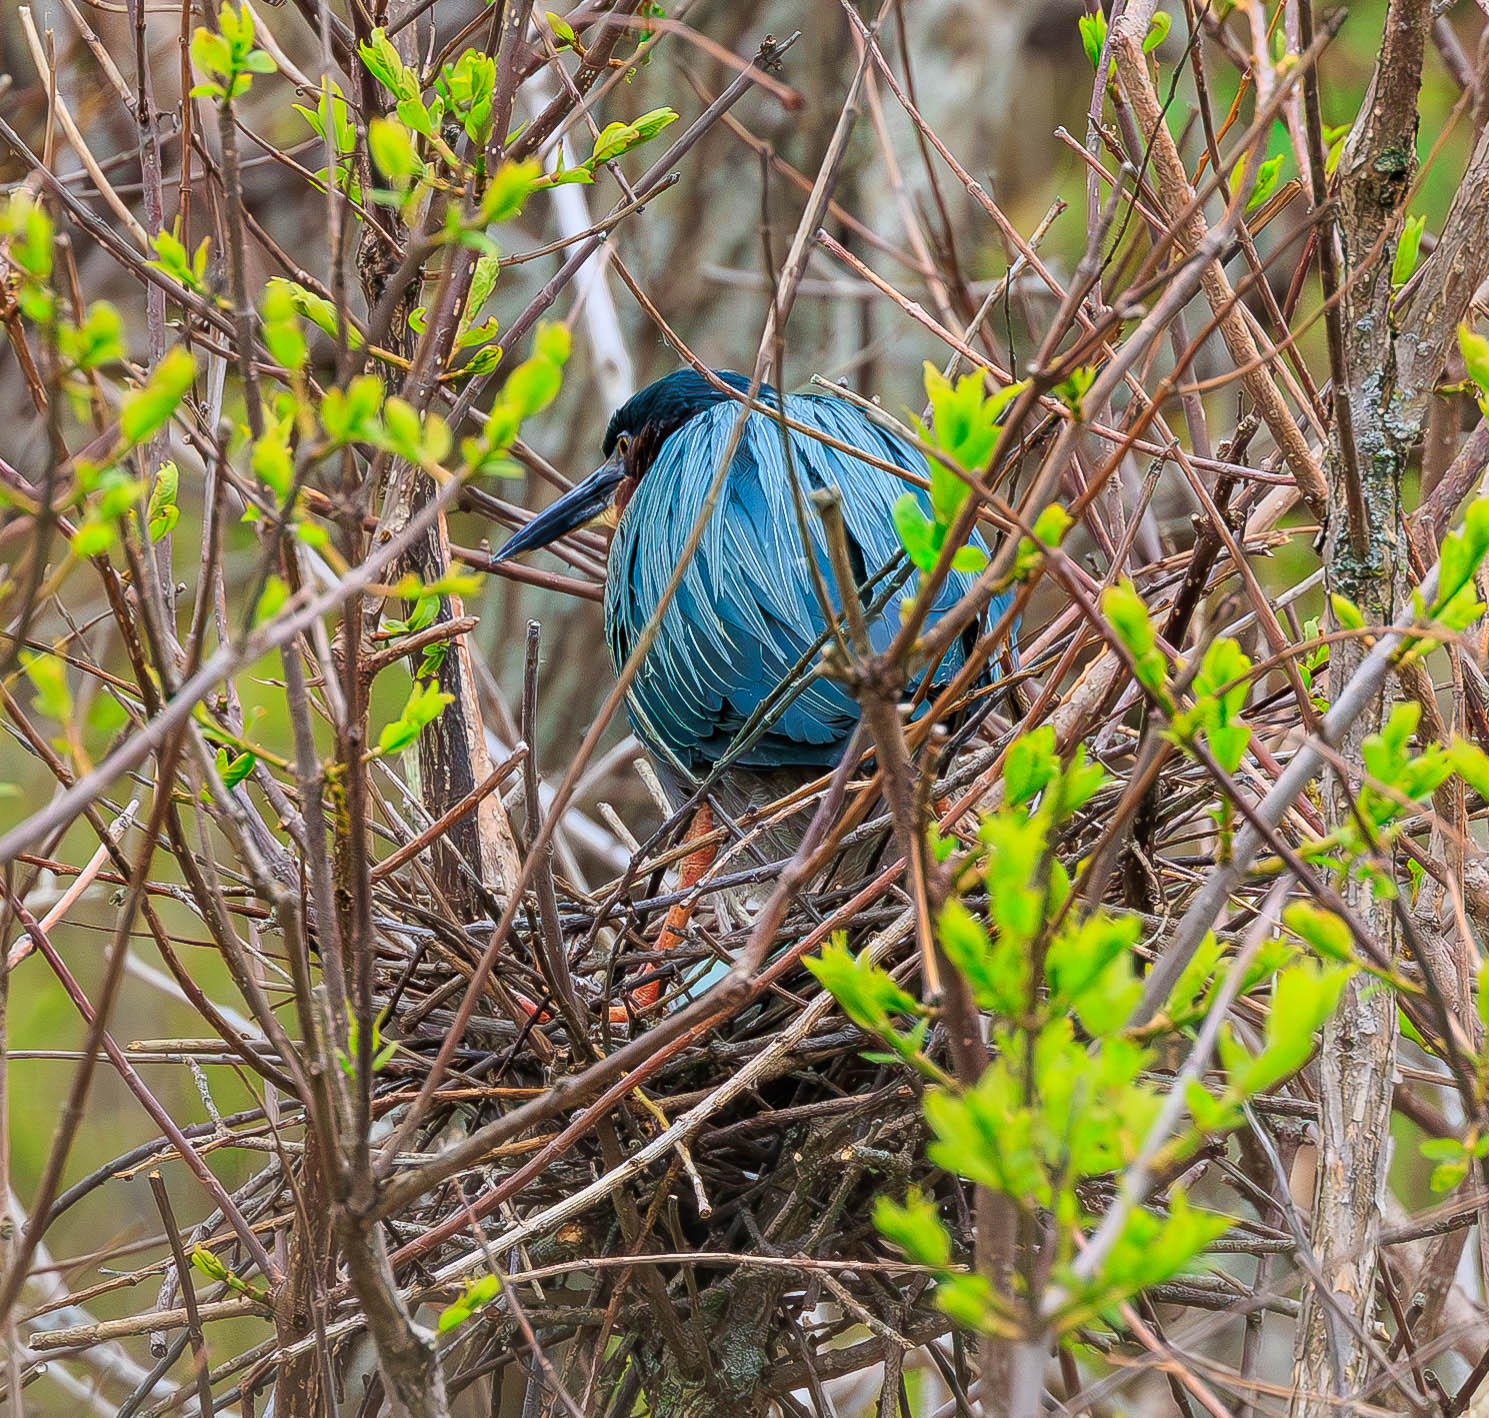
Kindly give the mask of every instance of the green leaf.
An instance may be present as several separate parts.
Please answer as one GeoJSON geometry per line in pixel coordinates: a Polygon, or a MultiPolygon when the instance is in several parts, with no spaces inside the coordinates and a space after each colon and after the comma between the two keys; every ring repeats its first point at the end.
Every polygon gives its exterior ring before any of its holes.
{"type": "Polygon", "coordinates": [[[1457,1160],[1471,1154],[1460,1139],[1450,1137],[1424,1139],[1420,1144],[1420,1153],[1428,1161],[1446,1161],[1457,1160]]]}
{"type": "Polygon", "coordinates": [[[609,124],[595,137],[592,153],[586,164],[591,169],[619,157],[653,137],[677,119],[677,113],[668,106],[649,111],[630,123],[617,121],[609,124]]]}
{"type": "Polygon", "coordinates": [[[1162,652],[1157,648],[1156,633],[1152,625],[1146,605],[1129,580],[1124,579],[1104,589],[1101,598],[1101,609],[1118,640],[1131,655],[1138,681],[1162,700],[1167,698],[1167,664],[1162,652]]]}
{"type": "Polygon", "coordinates": [[[70,541],[70,549],[78,558],[86,558],[106,553],[113,545],[117,531],[110,522],[90,517],[79,526],[70,541]]]}
{"type": "Polygon", "coordinates": [[[988,555],[982,548],[972,545],[960,547],[953,555],[951,565],[952,570],[963,573],[980,573],[988,564],[988,555]]]}
{"type": "Polygon", "coordinates": [[[1082,365],[1055,386],[1051,392],[1078,418],[1084,417],[1083,404],[1085,396],[1095,381],[1097,371],[1095,367],[1090,365],[1082,365]]]}
{"type": "Polygon", "coordinates": [[[130,478],[119,468],[111,468],[102,475],[97,486],[97,495],[93,505],[94,514],[106,521],[113,521],[128,515],[145,492],[145,483],[130,478]]]}
{"type": "Polygon", "coordinates": [[[496,1274],[486,1274],[471,1281],[467,1288],[466,1299],[473,1308],[488,1304],[501,1293],[502,1283],[496,1274]]]}
{"type": "Polygon", "coordinates": [[[87,726],[90,731],[103,738],[110,738],[130,722],[128,713],[117,699],[108,694],[100,694],[92,701],[87,714],[87,726]]]}
{"type": "Polygon", "coordinates": [[[371,1063],[373,1073],[380,1072],[393,1058],[397,1053],[399,1046],[399,1040],[391,1039],[374,1053],[371,1063]]]}
{"type": "Polygon", "coordinates": [[[503,392],[504,399],[520,418],[525,418],[547,406],[559,392],[561,377],[559,368],[546,358],[526,360],[513,371],[503,392]]]}
{"type": "MultiPolygon", "coordinates": [[[[924,386],[932,411],[932,438],[936,446],[966,472],[977,473],[988,463],[1002,431],[999,416],[1022,386],[1012,384],[985,398],[983,394],[985,376],[979,371],[973,371],[959,378],[954,386],[930,361],[923,365],[924,386]]],[[[935,470],[932,466],[933,503],[935,499],[935,470]]],[[[938,520],[944,523],[950,519],[941,516],[938,509],[938,520]]]]}
{"type": "Polygon", "coordinates": [[[1079,16],[1078,26],[1082,44],[1089,62],[1094,72],[1099,63],[1107,32],[1107,20],[1104,12],[1099,10],[1094,14],[1079,16]]]}
{"type": "Polygon", "coordinates": [[[374,163],[383,173],[397,184],[404,185],[424,171],[424,163],[418,156],[408,129],[398,122],[384,116],[373,117],[368,126],[368,149],[374,163]]]}
{"type": "Polygon", "coordinates": [[[917,496],[913,493],[905,493],[898,498],[892,508],[892,519],[901,542],[912,563],[921,571],[930,572],[936,564],[939,547],[934,524],[927,516],[917,496]]]}
{"type": "Polygon", "coordinates": [[[535,357],[545,360],[561,368],[569,358],[572,345],[572,336],[567,326],[560,322],[545,322],[540,325],[534,338],[534,349],[535,357]]]}
{"type": "Polygon", "coordinates": [[[400,718],[384,728],[379,738],[378,749],[384,754],[402,751],[416,742],[422,730],[439,716],[447,705],[453,702],[454,696],[439,689],[437,682],[432,681],[424,683],[415,682],[400,718]]]}
{"type": "Polygon", "coordinates": [[[340,156],[348,156],[354,152],[356,145],[356,128],[350,117],[347,103],[338,84],[334,80],[323,79],[320,95],[314,110],[298,104],[292,106],[322,139],[330,138],[333,150],[340,156]]]}
{"type": "Polygon", "coordinates": [[[958,842],[954,835],[941,833],[933,822],[926,829],[927,840],[935,860],[940,864],[947,863],[957,850],[958,842]]]}
{"type": "Polygon", "coordinates": [[[275,495],[281,503],[288,497],[293,483],[293,459],[289,446],[289,430],[287,425],[275,421],[266,427],[264,432],[253,444],[249,463],[254,473],[275,495]]]}
{"type": "Polygon", "coordinates": [[[1172,18],[1164,10],[1157,10],[1151,19],[1149,29],[1143,43],[1143,51],[1147,53],[1151,52],[1163,43],[1170,31],[1172,18]]]}
{"type": "Polygon", "coordinates": [[[399,120],[409,129],[428,139],[432,139],[435,135],[436,125],[428,107],[420,95],[415,94],[398,101],[395,110],[399,120]]]}
{"type": "Polygon", "coordinates": [[[123,321],[116,307],[106,301],[97,301],[90,305],[81,324],[75,328],[63,324],[58,330],[59,343],[65,355],[82,371],[88,371],[123,359],[125,351],[123,321]]]}
{"type": "Polygon", "coordinates": [[[359,45],[358,52],[369,72],[397,99],[416,98],[420,91],[418,76],[404,64],[382,27],[373,30],[369,40],[359,45]]]}
{"type": "Polygon", "coordinates": [[[179,518],[179,510],[176,502],[179,482],[179,472],[175,461],[168,461],[159,468],[151,490],[148,503],[148,535],[152,542],[159,541],[173,529],[179,518]]]}
{"type": "MultiPolygon", "coordinates": [[[[293,281],[280,277],[274,277],[267,283],[266,294],[276,289],[282,290],[297,313],[308,319],[332,339],[338,337],[338,317],[336,308],[331,301],[319,296],[293,281]]],[[[346,334],[349,347],[355,350],[363,345],[363,337],[348,320],[346,334]]]]}
{"type": "Polygon", "coordinates": [[[1342,124],[1332,127],[1326,127],[1323,131],[1323,140],[1328,149],[1325,165],[1325,176],[1332,176],[1337,169],[1351,128],[1351,124],[1342,124]]]}
{"type": "Polygon", "coordinates": [[[481,215],[486,224],[492,225],[509,220],[520,213],[526,200],[542,176],[542,165],[535,158],[521,162],[503,162],[492,176],[481,199],[481,215]]]}
{"type": "Polygon", "coordinates": [[[1221,636],[1210,643],[1192,686],[1196,704],[1192,710],[1175,716],[1174,735],[1182,743],[1188,743],[1195,735],[1202,735],[1221,767],[1232,773],[1238,769],[1250,742],[1250,730],[1241,718],[1247,697],[1250,661],[1232,638],[1221,636]]]}
{"type": "Polygon", "coordinates": [[[499,272],[499,259],[495,256],[483,256],[477,262],[472,278],[465,308],[464,320],[468,323],[480,313],[493,291],[499,272]]]}
{"type": "Polygon", "coordinates": [[[65,662],[59,656],[52,654],[40,654],[21,649],[19,657],[23,671],[35,694],[37,706],[50,718],[62,723],[70,723],[75,713],[73,699],[67,682],[65,662]]]}
{"type": "Polygon", "coordinates": [[[387,446],[400,456],[412,462],[420,462],[421,422],[417,409],[397,396],[388,398],[383,407],[383,416],[388,435],[387,446]]]}
{"type": "Polygon", "coordinates": [[[594,183],[594,176],[588,167],[582,166],[569,169],[560,168],[547,174],[538,182],[533,185],[536,187],[553,187],[562,185],[589,184],[594,183]]]}
{"type": "Polygon", "coordinates": [[[398,597],[407,600],[447,597],[458,597],[469,598],[479,591],[483,583],[479,575],[466,571],[449,571],[435,580],[425,583],[412,573],[405,574],[394,587],[394,594],[398,597]]]}
{"type": "Polygon", "coordinates": [[[568,352],[567,332],[559,333],[552,322],[544,322],[534,338],[534,353],[513,371],[489,412],[484,432],[484,449],[471,449],[475,454],[472,463],[476,471],[490,471],[498,464],[516,436],[523,420],[547,406],[557,395],[562,385],[562,368],[568,352]]]}
{"type": "Polygon", "coordinates": [[[1480,392],[1481,400],[1489,398],[1489,340],[1470,329],[1467,324],[1460,324],[1458,332],[1459,346],[1468,375],[1480,392]]]}
{"type": "Polygon", "coordinates": [[[272,357],[283,367],[292,372],[301,371],[308,356],[308,346],[298,322],[298,310],[285,282],[272,281],[267,284],[263,301],[261,322],[263,337],[272,357]]]}
{"type": "Polygon", "coordinates": [[[1475,745],[1459,737],[1455,736],[1448,750],[1449,759],[1454,770],[1464,779],[1465,783],[1487,803],[1489,803],[1489,756],[1475,745]]]}
{"type": "Polygon", "coordinates": [[[670,107],[663,106],[648,111],[633,121],[632,126],[638,131],[643,141],[649,140],[677,120],[679,115],[670,107]]]}
{"type": "Polygon", "coordinates": [[[1135,659],[1140,659],[1156,649],[1156,635],[1149,616],[1148,608],[1129,581],[1123,580],[1109,587],[1102,593],[1101,604],[1103,614],[1121,642],[1135,659]]]}
{"type": "Polygon", "coordinates": [[[199,26],[194,32],[189,49],[191,60],[195,68],[204,73],[226,74],[231,69],[232,51],[229,41],[222,35],[199,26]]]}
{"type": "Polygon", "coordinates": [[[1247,1096],[1267,1090],[1301,1068],[1312,1052],[1315,1033],[1332,1012],[1350,972],[1346,967],[1322,967],[1308,960],[1278,973],[1274,986],[1272,1008],[1267,1018],[1265,1046],[1239,1079],[1232,1080],[1247,1096]]]}
{"type": "Polygon", "coordinates": [[[1164,1006],[1165,1013],[1175,1020],[1182,1020],[1189,1014],[1194,1003],[1213,981],[1221,954],[1221,946],[1211,930],[1206,935],[1178,980],[1164,1006]]]}
{"type": "Polygon", "coordinates": [[[1021,734],[1010,746],[1006,756],[1003,775],[1006,802],[1013,807],[1029,803],[1058,776],[1060,769],[1053,725],[1045,724],[1021,734]]]}
{"type": "Polygon", "coordinates": [[[120,428],[122,436],[129,444],[138,444],[149,439],[169,420],[195,378],[197,364],[192,354],[184,347],[176,346],[166,352],[144,386],[126,396],[120,409],[120,428]]]}
{"type": "Polygon", "coordinates": [[[215,758],[215,765],[220,778],[227,789],[232,789],[246,779],[251,773],[257,762],[256,756],[249,750],[232,755],[227,747],[220,747],[215,758]]]}
{"type": "Polygon", "coordinates": [[[1394,289],[1403,286],[1416,270],[1419,256],[1420,244],[1426,221],[1425,216],[1406,218],[1397,246],[1392,267],[1392,285],[1394,289]]]}
{"type": "MultiPolygon", "coordinates": [[[[1255,185],[1246,206],[1246,212],[1250,214],[1262,206],[1272,194],[1277,185],[1284,157],[1280,154],[1262,162],[1259,166],[1255,185]]],[[[1233,169],[1230,178],[1231,191],[1238,189],[1244,179],[1248,159],[1243,157],[1233,169]]]]}
{"type": "Polygon", "coordinates": [[[1214,697],[1233,715],[1244,707],[1247,691],[1247,678],[1251,669],[1251,661],[1233,638],[1220,635],[1210,642],[1194,681],[1193,690],[1195,697],[1214,697]]]}
{"type": "Polygon", "coordinates": [[[1321,957],[1343,962],[1352,961],[1352,935],[1346,922],[1335,913],[1306,900],[1287,905],[1283,915],[1284,924],[1321,957]]]}
{"type": "Polygon", "coordinates": [[[477,49],[466,48],[453,64],[444,65],[436,79],[436,87],[448,113],[460,123],[474,147],[484,149],[490,136],[493,94],[496,86],[496,66],[494,58],[477,49]]]}
{"type": "Polygon", "coordinates": [[[266,578],[263,590],[255,608],[254,623],[256,627],[270,621],[289,600],[289,592],[287,584],[279,574],[273,573],[266,578]]]}
{"type": "Polygon", "coordinates": [[[1165,1217],[1139,1208],[1130,1213],[1127,1225],[1100,1273],[1084,1283],[1067,1274],[1059,1277],[1072,1297],[1056,1320],[1061,1331],[1080,1326],[1148,1288],[1185,1272],[1231,1224],[1228,1218],[1190,1207],[1182,1188],[1174,1188],[1165,1217]]]}
{"type": "Polygon", "coordinates": [[[193,1267],[206,1277],[219,1283],[228,1281],[229,1275],[228,1269],[216,1254],[204,1246],[199,1244],[194,1246],[190,1256],[193,1267]]]}
{"type": "Polygon", "coordinates": [[[1190,1079],[1186,1085],[1185,1096],[1186,1104],[1198,1130],[1207,1134],[1223,1133],[1239,1126],[1244,1119],[1244,1114],[1238,1104],[1228,1099],[1217,1099],[1197,1079],[1190,1079]]]}
{"type": "Polygon", "coordinates": [[[939,1267],[947,1266],[951,1259],[951,1237],[940,1219],[935,1202],[925,1197],[918,1188],[911,1187],[903,1206],[882,1195],[875,1199],[872,1216],[876,1229],[917,1264],[939,1267]]]}
{"type": "Polygon", "coordinates": [[[930,463],[930,485],[929,492],[933,513],[937,524],[943,528],[949,527],[970,495],[971,490],[966,480],[937,460],[930,463]]]}
{"type": "Polygon", "coordinates": [[[362,442],[380,443],[384,436],[379,416],[384,396],[384,384],[378,376],[370,374],[354,376],[343,389],[333,388],[327,390],[320,409],[321,423],[331,441],[338,444],[362,442]]]}
{"type": "Polygon", "coordinates": [[[1048,1204],[1049,1190],[1048,1174],[1034,1148],[1032,1120],[1006,1067],[996,1063],[986,1070],[976,1085],[961,1096],[939,1088],[925,1095],[923,1112],[937,1140],[928,1149],[931,1161],[968,1181],[1005,1194],[1021,1195],[1026,1205],[1048,1204]]]}
{"type": "Polygon", "coordinates": [[[1365,619],[1359,608],[1347,598],[1337,593],[1330,593],[1330,603],[1336,623],[1342,628],[1348,630],[1363,630],[1365,626],[1365,619]]]}
{"type": "Polygon", "coordinates": [[[1035,540],[1047,547],[1058,547],[1072,524],[1072,520],[1066,509],[1058,504],[1051,503],[1041,512],[1032,529],[1035,540]]]}
{"type": "Polygon", "coordinates": [[[881,1036],[891,1032],[890,1016],[914,1014],[918,1004],[881,968],[863,956],[856,957],[847,949],[840,934],[823,947],[819,956],[806,958],[803,963],[832,996],[850,1019],[864,1029],[881,1036]]]}
{"type": "Polygon", "coordinates": [[[981,922],[954,896],[945,904],[937,922],[938,935],[948,959],[970,987],[979,1007],[1005,1017],[1016,1017],[1027,1003],[1031,970],[1023,953],[1021,938],[1000,939],[995,945],[981,922]]]}
{"type": "Polygon", "coordinates": [[[1454,1190],[1467,1178],[1470,1168],[1469,1162],[1465,1160],[1440,1164],[1434,1168],[1429,1179],[1430,1189],[1435,1193],[1442,1193],[1454,1190]]]}
{"type": "Polygon", "coordinates": [[[951,1272],[936,1286],[933,1297],[935,1305],[955,1323],[967,1328],[994,1333],[1006,1338],[1018,1337],[1017,1323],[1008,1317],[1008,1305],[997,1296],[985,1276],[951,1272]]]}
{"type": "Polygon", "coordinates": [[[1100,1037],[1122,1028],[1141,990],[1141,982],[1131,967],[1130,956],[1142,934],[1141,923],[1136,917],[1098,910],[1077,925],[1066,925],[1051,944],[1045,963],[1052,999],[1058,1007],[1074,1007],[1091,1037],[1100,1037]]]}
{"type": "Polygon", "coordinates": [[[459,349],[482,344],[492,339],[498,333],[499,323],[493,316],[476,326],[465,325],[463,316],[461,326],[457,332],[455,347],[459,349]]]}
{"type": "Polygon", "coordinates": [[[437,1328],[440,1333],[446,1333],[459,1327],[478,1309],[489,1303],[500,1293],[501,1283],[497,1276],[488,1274],[469,1281],[460,1297],[442,1310],[437,1321],[437,1328]]]}
{"type": "Polygon", "coordinates": [[[247,93],[254,74],[275,72],[277,66],[271,55],[253,45],[254,27],[252,12],[246,7],[236,12],[230,4],[223,3],[218,14],[219,34],[200,27],[194,33],[190,46],[192,64],[201,72],[215,77],[207,83],[199,85],[191,91],[225,101],[247,93]]]}
{"type": "Polygon", "coordinates": [[[54,230],[52,222],[44,207],[24,191],[16,191],[0,210],[0,233],[9,239],[9,259],[35,281],[44,281],[52,275],[54,230]]]}
{"type": "Polygon", "coordinates": [[[1489,551],[1489,499],[1479,499],[1467,506],[1461,526],[1445,538],[1440,549],[1438,592],[1431,611],[1432,617],[1453,629],[1464,629],[1483,613],[1483,607],[1477,598],[1473,579],[1489,551]]]}
{"type": "Polygon", "coordinates": [[[463,1300],[459,1300],[446,1307],[440,1312],[437,1322],[438,1333],[447,1333],[459,1327],[469,1318],[472,1312],[470,1306],[463,1300]]]}

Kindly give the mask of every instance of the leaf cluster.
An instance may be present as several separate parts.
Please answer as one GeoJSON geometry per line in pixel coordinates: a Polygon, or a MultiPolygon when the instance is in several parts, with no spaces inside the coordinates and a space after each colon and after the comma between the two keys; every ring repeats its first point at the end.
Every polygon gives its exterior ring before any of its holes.
{"type": "MultiPolygon", "coordinates": [[[[1024,385],[1018,382],[985,395],[983,374],[978,370],[962,376],[953,383],[928,361],[924,365],[924,384],[931,410],[931,426],[911,415],[917,432],[940,456],[929,459],[929,516],[917,494],[907,492],[897,500],[893,509],[894,524],[911,563],[924,573],[934,570],[947,538],[971,493],[971,486],[991,459],[1002,431],[1000,416],[1024,385]]],[[[986,553],[978,546],[962,545],[952,555],[952,570],[977,573],[988,563],[986,553]]]]}
{"type": "MultiPolygon", "coordinates": [[[[989,1021],[989,1063],[975,1080],[953,1080],[924,1051],[935,1008],[918,1001],[880,966],[835,944],[808,966],[854,1021],[889,1046],[890,1054],[930,1081],[922,1103],[930,1133],[929,1158],[943,1171],[1005,1199],[1035,1235],[1046,1228],[1048,1253],[1024,1272],[1048,1277],[1056,1332],[1069,1337],[1135,1294],[1191,1268],[1228,1220],[1193,1208],[1175,1191],[1163,1211],[1134,1207],[1101,1266],[1087,1276],[1075,1265],[1080,1233],[1098,1222],[1086,1203],[1093,1183],[1129,1169],[1158,1123],[1168,1087],[1153,1077],[1154,1033],[1128,1027],[1142,987],[1131,965],[1143,928],[1134,915],[1077,905],[1072,879],[1056,852],[1061,831],[1107,782],[1106,772],[1078,750],[1063,760],[1046,725],[1016,738],[1004,760],[1002,805],[980,821],[975,850],[956,866],[962,891],[949,898],[937,922],[940,947],[989,1021]]],[[[1192,1120],[1162,1143],[1160,1165],[1181,1162],[1213,1135],[1240,1125],[1242,1104],[1300,1068],[1349,974],[1349,966],[1299,960],[1297,949],[1279,940],[1268,944],[1231,984],[1244,991],[1272,988],[1272,1010],[1262,1047],[1253,1054],[1228,1034],[1220,1045],[1225,1083],[1218,1094],[1193,1081],[1184,1095],[1192,1120]]],[[[1026,1332],[1037,1298],[1019,1281],[1010,1290],[954,1264],[953,1236],[934,1200],[914,1191],[903,1203],[881,1197],[874,1218],[884,1237],[938,1274],[937,1303],[960,1323],[998,1336],[1026,1332]]],[[[1185,1032],[1203,1020],[1233,968],[1212,936],[1180,978],[1157,1029],[1185,1032]]],[[[1230,651],[1219,651],[1209,668],[1202,697],[1219,715],[1239,711],[1232,683],[1239,666],[1230,651]]],[[[1212,735],[1228,726],[1206,721],[1212,735]]]]}
{"type": "Polygon", "coordinates": [[[218,13],[216,31],[200,26],[194,31],[190,46],[191,62],[198,72],[208,76],[190,89],[191,97],[205,97],[226,104],[248,92],[255,75],[273,73],[277,67],[271,55],[253,44],[255,32],[253,12],[246,4],[239,10],[225,0],[218,13]]]}

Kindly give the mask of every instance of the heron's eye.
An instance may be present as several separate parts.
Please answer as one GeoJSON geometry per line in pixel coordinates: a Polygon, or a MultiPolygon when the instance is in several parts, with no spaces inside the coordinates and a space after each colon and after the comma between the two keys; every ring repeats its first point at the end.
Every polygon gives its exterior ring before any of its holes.
{"type": "Polygon", "coordinates": [[[623,459],[627,456],[630,444],[630,439],[628,435],[622,433],[617,440],[617,449],[623,459]]]}

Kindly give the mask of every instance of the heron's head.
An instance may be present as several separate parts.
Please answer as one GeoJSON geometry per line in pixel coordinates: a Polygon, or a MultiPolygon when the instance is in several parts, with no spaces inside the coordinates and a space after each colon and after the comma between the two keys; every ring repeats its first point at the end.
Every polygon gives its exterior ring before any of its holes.
{"type": "MultiPolygon", "coordinates": [[[[574,529],[597,522],[613,526],[668,437],[696,416],[730,397],[693,369],[683,369],[666,376],[637,393],[611,416],[602,446],[607,461],[514,534],[495,556],[496,563],[550,543],[574,529]]],[[[743,393],[749,389],[749,378],[730,371],[715,371],[715,379],[743,393]]]]}

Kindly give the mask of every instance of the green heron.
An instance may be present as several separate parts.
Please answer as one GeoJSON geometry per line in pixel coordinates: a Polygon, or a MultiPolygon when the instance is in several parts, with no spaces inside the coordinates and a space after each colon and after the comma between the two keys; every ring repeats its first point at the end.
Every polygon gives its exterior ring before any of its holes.
{"type": "MultiPolygon", "coordinates": [[[[913,485],[802,430],[810,429],[924,480],[928,469],[922,455],[845,400],[819,395],[781,397],[764,385],[758,402],[782,408],[795,428],[758,409],[750,411],[711,516],[626,697],[631,727],[654,761],[667,794],[678,807],[710,778],[709,796],[730,815],[765,804],[838,763],[858,722],[860,708],[844,686],[828,676],[800,674],[828,629],[819,599],[821,585],[840,611],[822,526],[809,514],[807,532],[821,576],[815,579],[806,560],[792,477],[805,500],[816,489],[837,488],[853,571],[874,651],[888,648],[915,588],[892,575],[904,557],[892,515],[895,502],[913,485]]],[[[668,375],[633,396],[610,420],[603,444],[606,462],[510,537],[495,559],[499,563],[601,518],[614,521],[604,605],[609,655],[617,673],[633,651],[675,573],[733,430],[738,401],[689,368],[668,375]]],[[[963,664],[980,629],[975,623],[929,672],[931,690],[949,681],[963,664]]],[[[968,592],[974,575],[953,570],[931,604],[931,623],[968,592]]],[[[709,861],[702,852],[683,867],[684,886],[693,885],[709,861]]],[[[718,383],[745,394],[750,381],[738,373],[718,372],[718,383]]],[[[705,801],[691,835],[713,829],[705,801]]]]}

